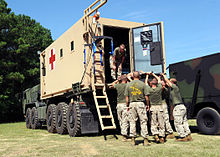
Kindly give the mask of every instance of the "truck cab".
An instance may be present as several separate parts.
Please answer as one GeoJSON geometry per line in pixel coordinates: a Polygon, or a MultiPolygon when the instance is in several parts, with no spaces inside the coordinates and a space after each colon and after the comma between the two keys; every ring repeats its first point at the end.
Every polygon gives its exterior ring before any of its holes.
{"type": "Polygon", "coordinates": [[[197,126],[200,132],[206,134],[215,134],[219,133],[220,129],[220,94],[219,96],[220,90],[220,80],[219,82],[220,74],[219,70],[220,68],[220,53],[217,53],[205,56],[184,61],[176,63],[169,65],[170,78],[171,76],[177,79],[181,95],[188,110],[188,118],[197,118],[197,126]]]}

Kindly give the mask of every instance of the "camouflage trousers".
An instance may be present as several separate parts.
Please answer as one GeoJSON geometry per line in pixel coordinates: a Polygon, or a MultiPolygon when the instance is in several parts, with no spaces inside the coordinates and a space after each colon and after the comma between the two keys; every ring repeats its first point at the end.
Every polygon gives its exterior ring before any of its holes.
{"type": "Polygon", "coordinates": [[[180,137],[184,137],[190,134],[191,132],[189,128],[189,126],[187,121],[186,106],[185,108],[184,104],[179,104],[181,105],[176,105],[174,108],[173,112],[174,122],[175,127],[177,132],[180,137]]]}
{"type": "Polygon", "coordinates": [[[162,106],[164,114],[163,117],[164,119],[165,129],[169,134],[173,133],[173,130],[170,123],[169,119],[169,115],[166,101],[162,101],[162,106]]]}
{"type": "Polygon", "coordinates": [[[141,129],[141,135],[143,138],[147,138],[148,134],[147,123],[148,118],[147,117],[147,113],[145,104],[142,102],[132,102],[131,104],[130,102],[129,110],[129,114],[130,130],[130,136],[132,137],[136,137],[136,122],[138,119],[139,117],[141,129]]]}
{"type": "Polygon", "coordinates": [[[121,76],[122,74],[122,68],[120,71],[119,66],[121,63],[122,62],[116,62],[115,64],[116,68],[117,69],[113,70],[113,58],[114,57],[110,56],[110,61],[109,59],[110,63],[111,73],[112,78],[116,80],[117,79],[116,76],[116,70],[117,72],[117,76],[121,76]]]}
{"type": "Polygon", "coordinates": [[[152,105],[150,109],[151,117],[151,131],[153,135],[158,135],[162,137],[165,137],[165,132],[164,117],[163,118],[164,114],[163,110],[162,105],[152,105]]]}
{"type": "Polygon", "coordinates": [[[128,134],[128,129],[129,125],[128,114],[127,107],[126,103],[118,103],[116,108],[117,110],[117,114],[120,126],[121,132],[121,134],[127,136],[128,134]]]}

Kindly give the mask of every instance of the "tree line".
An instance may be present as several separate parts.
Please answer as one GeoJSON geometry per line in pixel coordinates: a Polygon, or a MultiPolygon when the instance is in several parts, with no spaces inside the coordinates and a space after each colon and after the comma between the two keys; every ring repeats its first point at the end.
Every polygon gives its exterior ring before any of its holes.
{"type": "Polygon", "coordinates": [[[8,8],[5,0],[0,0],[0,123],[5,122],[12,122],[19,121],[23,120],[22,106],[18,99],[17,94],[39,83],[40,75],[40,67],[39,56],[38,51],[42,51],[53,42],[50,30],[45,28],[33,19],[28,16],[24,15],[17,15],[8,8]]]}

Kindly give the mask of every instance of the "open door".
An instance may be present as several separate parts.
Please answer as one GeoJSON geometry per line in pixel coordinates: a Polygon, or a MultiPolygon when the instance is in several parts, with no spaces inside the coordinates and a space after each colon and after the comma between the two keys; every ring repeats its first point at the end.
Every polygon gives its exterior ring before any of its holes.
{"type": "Polygon", "coordinates": [[[131,52],[132,59],[130,60],[133,67],[131,67],[134,71],[138,71],[142,70],[146,72],[148,72],[152,71],[155,73],[159,73],[163,72],[164,73],[166,72],[165,57],[164,39],[163,30],[163,22],[158,22],[160,23],[157,23],[146,25],[139,27],[132,28],[131,33],[131,40],[133,47],[133,52],[131,52]]]}
{"type": "Polygon", "coordinates": [[[42,97],[42,96],[46,94],[45,92],[46,80],[45,82],[46,70],[46,65],[45,67],[46,63],[46,59],[45,61],[46,54],[44,50],[40,55],[40,73],[41,81],[40,79],[41,87],[40,85],[41,91],[41,99],[42,97]]]}

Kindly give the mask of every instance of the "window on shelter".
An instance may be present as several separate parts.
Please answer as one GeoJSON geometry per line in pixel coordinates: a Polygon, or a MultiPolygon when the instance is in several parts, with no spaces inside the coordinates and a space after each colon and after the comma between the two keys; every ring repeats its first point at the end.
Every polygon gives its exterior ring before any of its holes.
{"type": "Polygon", "coordinates": [[[71,51],[75,50],[74,49],[74,41],[71,41],[71,51]]]}
{"type": "Polygon", "coordinates": [[[63,56],[63,49],[60,49],[60,58],[64,57],[63,56]]]}

